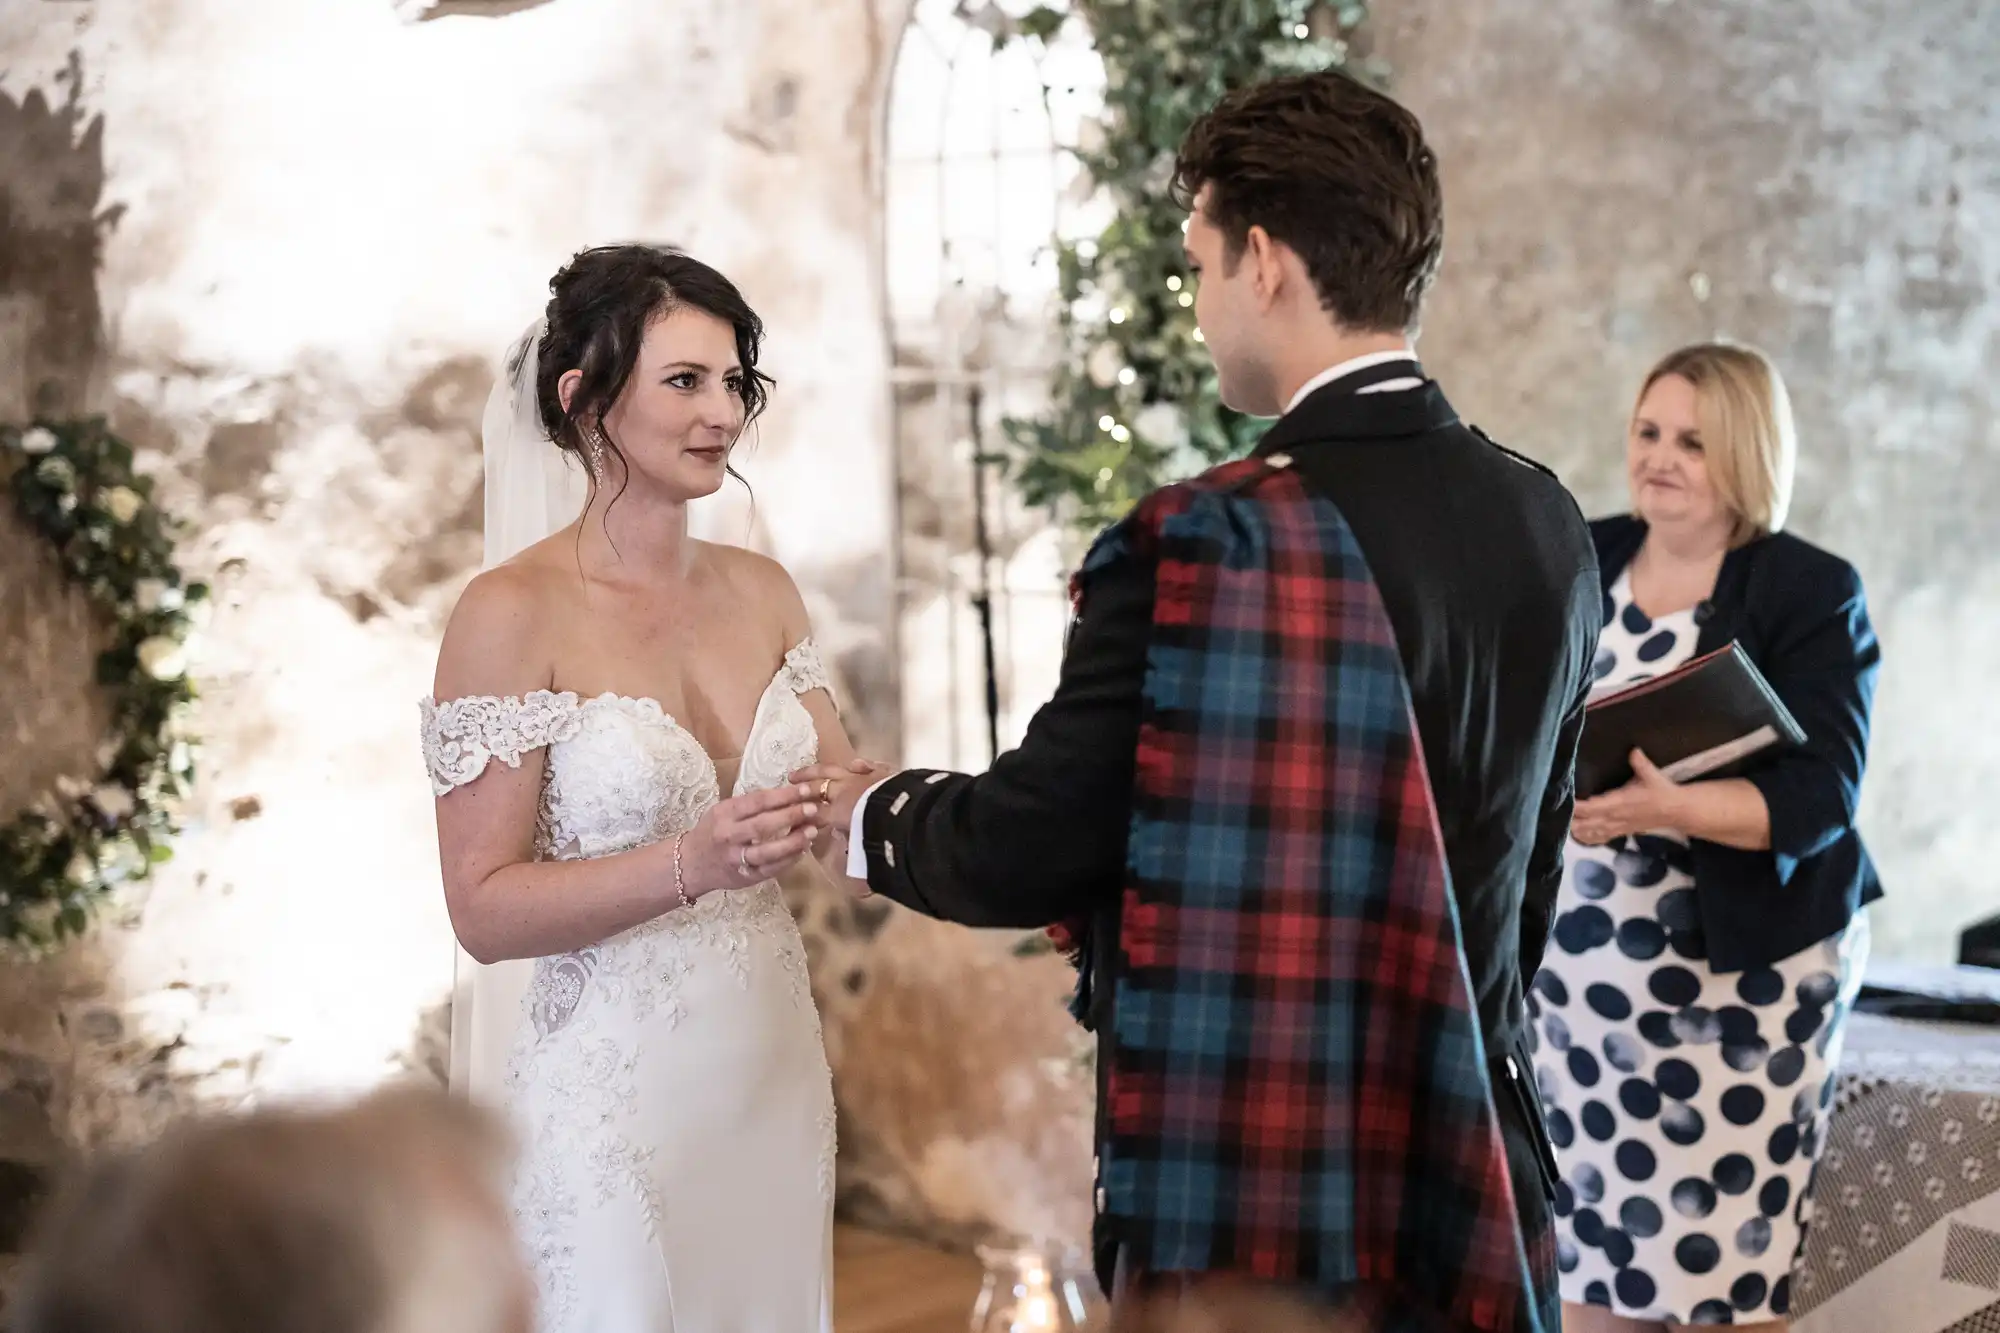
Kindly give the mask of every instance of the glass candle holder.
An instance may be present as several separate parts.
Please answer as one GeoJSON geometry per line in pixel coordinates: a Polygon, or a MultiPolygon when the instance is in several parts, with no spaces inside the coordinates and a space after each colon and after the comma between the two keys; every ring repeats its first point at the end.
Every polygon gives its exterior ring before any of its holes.
{"type": "Polygon", "coordinates": [[[982,1287],[970,1320],[971,1333],[1077,1333],[1089,1326],[1090,1307],[1086,1301],[1081,1264],[1072,1250],[1055,1253],[1029,1246],[1017,1247],[981,1246],[976,1252],[984,1268],[982,1287]]]}

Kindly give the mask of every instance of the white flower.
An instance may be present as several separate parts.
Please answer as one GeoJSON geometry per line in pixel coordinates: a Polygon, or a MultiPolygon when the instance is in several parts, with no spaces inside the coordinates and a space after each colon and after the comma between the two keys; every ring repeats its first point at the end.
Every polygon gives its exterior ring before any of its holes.
{"type": "Polygon", "coordinates": [[[128,524],[136,517],[143,503],[142,497],[129,487],[117,486],[108,490],[98,498],[99,507],[121,525],[128,524]]]}
{"type": "Polygon", "coordinates": [[[91,801],[104,815],[113,819],[127,818],[135,812],[136,806],[131,792],[123,786],[113,783],[105,783],[92,790],[91,801]]]}
{"type": "Polygon", "coordinates": [[[135,584],[133,592],[134,603],[142,613],[178,610],[185,602],[185,594],[181,588],[170,585],[159,579],[142,579],[135,584]]]}
{"type": "Polygon", "coordinates": [[[1097,387],[1107,389],[1113,386],[1117,381],[1119,373],[1124,367],[1123,355],[1117,345],[1110,341],[1099,342],[1090,355],[1087,362],[1088,376],[1097,387]]]}
{"type": "Polygon", "coordinates": [[[170,749],[168,760],[170,770],[175,773],[184,775],[192,769],[193,753],[185,742],[175,741],[170,749]]]}
{"type": "Polygon", "coordinates": [[[1146,439],[1168,448],[1177,449],[1187,445],[1189,435],[1185,414],[1173,403],[1157,402],[1148,405],[1136,415],[1132,424],[1146,439]]]}
{"type": "Polygon", "coordinates": [[[73,486],[76,479],[75,469],[67,459],[59,457],[47,457],[36,468],[36,475],[43,481],[61,491],[68,492],[73,486]]]}
{"type": "Polygon", "coordinates": [[[32,933],[44,933],[52,928],[61,910],[61,903],[49,900],[41,900],[27,905],[20,910],[19,917],[32,933]]]}
{"type": "Polygon", "coordinates": [[[65,874],[67,879],[75,885],[82,886],[89,884],[96,876],[96,866],[91,858],[79,852],[72,857],[66,868],[65,874]]]}
{"type": "Polygon", "coordinates": [[[181,644],[166,636],[153,636],[141,642],[137,650],[138,664],[149,675],[158,680],[174,679],[184,674],[187,666],[186,654],[181,644]]]}
{"type": "Polygon", "coordinates": [[[55,434],[46,428],[37,426],[23,433],[19,440],[20,448],[29,455],[43,455],[53,450],[59,442],[55,434]]]}

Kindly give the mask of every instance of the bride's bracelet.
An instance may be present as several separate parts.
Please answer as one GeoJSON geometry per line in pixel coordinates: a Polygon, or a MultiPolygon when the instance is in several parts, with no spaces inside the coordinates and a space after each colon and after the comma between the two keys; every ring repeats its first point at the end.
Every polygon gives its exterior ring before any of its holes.
{"type": "Polygon", "coordinates": [[[682,851],[685,834],[677,834],[674,840],[672,855],[675,888],[680,904],[684,908],[693,908],[695,904],[687,891],[684,878],[682,851]]]}

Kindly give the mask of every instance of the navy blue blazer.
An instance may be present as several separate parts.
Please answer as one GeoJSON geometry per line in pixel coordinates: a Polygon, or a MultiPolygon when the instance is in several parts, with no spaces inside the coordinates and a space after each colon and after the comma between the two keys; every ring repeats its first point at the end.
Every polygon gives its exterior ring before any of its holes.
{"type": "MultiPolygon", "coordinates": [[[[1807,734],[1802,747],[1765,752],[1743,776],[1758,787],[1769,808],[1771,849],[1744,852],[1698,839],[1691,842],[1694,886],[1711,967],[1721,973],[1768,966],[1844,929],[1860,907],[1883,896],[1879,876],[1855,825],[1880,653],[1858,574],[1849,563],[1796,537],[1782,533],[1752,541],[1726,555],[1710,599],[1699,610],[1698,654],[1736,642],[1761,671],[1807,734]]],[[[1596,520],[1591,527],[1606,593],[1642,545],[1647,525],[1634,517],[1619,516],[1596,520]]]]}

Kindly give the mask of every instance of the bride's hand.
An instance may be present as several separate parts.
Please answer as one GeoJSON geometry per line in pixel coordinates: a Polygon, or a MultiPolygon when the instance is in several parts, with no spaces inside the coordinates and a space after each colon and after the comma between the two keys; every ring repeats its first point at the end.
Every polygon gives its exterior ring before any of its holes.
{"type": "Polygon", "coordinates": [[[682,839],[680,850],[681,881],[690,899],[718,890],[741,888],[761,883],[780,873],[808,851],[828,822],[826,807],[811,800],[814,790],[810,785],[796,784],[750,793],[714,804],[682,839]]]}

